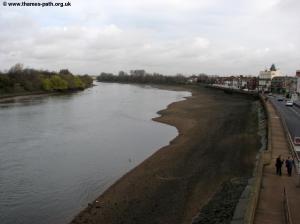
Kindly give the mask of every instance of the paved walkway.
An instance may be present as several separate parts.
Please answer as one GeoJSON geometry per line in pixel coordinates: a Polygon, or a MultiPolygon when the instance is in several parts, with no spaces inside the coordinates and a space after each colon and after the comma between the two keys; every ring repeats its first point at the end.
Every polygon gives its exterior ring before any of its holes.
{"type": "Polygon", "coordinates": [[[300,188],[296,187],[299,177],[293,168],[293,176],[288,178],[286,169],[284,164],[282,168],[283,174],[282,176],[277,176],[275,170],[275,161],[278,155],[282,155],[285,160],[289,155],[288,143],[278,114],[271,104],[267,101],[267,106],[270,113],[271,124],[272,134],[272,160],[270,164],[264,167],[263,174],[262,184],[258,203],[255,215],[254,224],[280,224],[285,223],[284,219],[283,200],[283,190],[285,186],[288,196],[289,203],[293,224],[297,224],[300,223],[300,188]]]}

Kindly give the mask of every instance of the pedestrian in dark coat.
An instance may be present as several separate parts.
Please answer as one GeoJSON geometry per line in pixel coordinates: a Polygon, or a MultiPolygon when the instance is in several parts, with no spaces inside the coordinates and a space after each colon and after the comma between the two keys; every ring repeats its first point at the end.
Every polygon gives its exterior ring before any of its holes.
{"type": "Polygon", "coordinates": [[[291,176],[292,174],[293,161],[292,160],[289,156],[288,158],[285,163],[286,163],[286,165],[288,176],[291,176]]]}
{"type": "Polygon", "coordinates": [[[276,160],[276,165],[275,163],[276,169],[276,174],[280,176],[282,175],[282,166],[284,161],[281,159],[281,155],[279,155],[276,160]]]}

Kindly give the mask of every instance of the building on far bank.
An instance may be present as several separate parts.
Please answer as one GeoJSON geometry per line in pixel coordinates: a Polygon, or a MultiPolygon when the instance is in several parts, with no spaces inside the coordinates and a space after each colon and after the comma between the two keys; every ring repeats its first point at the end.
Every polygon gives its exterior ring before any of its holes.
{"type": "Polygon", "coordinates": [[[271,90],[271,80],[275,77],[281,76],[281,74],[280,70],[276,69],[275,65],[273,63],[272,66],[270,68],[260,72],[259,75],[258,90],[261,92],[270,92],[271,90]]]}
{"type": "Polygon", "coordinates": [[[227,88],[246,90],[257,90],[258,80],[257,78],[258,77],[238,75],[240,76],[216,77],[215,80],[214,84],[227,88]]]}

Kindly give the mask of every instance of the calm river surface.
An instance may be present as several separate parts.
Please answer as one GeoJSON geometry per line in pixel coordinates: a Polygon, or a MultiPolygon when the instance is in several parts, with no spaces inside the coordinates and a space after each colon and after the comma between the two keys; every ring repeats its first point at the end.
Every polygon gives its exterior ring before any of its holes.
{"type": "Polygon", "coordinates": [[[151,118],[156,117],[156,112],[164,108],[172,102],[181,100],[191,93],[160,90],[142,86],[98,83],[95,87],[78,93],[56,96],[33,97],[8,103],[0,103],[0,224],[58,224],[67,222],[91,201],[98,196],[117,179],[155,152],[160,147],[168,144],[177,134],[176,128],[152,121],[151,118]]]}

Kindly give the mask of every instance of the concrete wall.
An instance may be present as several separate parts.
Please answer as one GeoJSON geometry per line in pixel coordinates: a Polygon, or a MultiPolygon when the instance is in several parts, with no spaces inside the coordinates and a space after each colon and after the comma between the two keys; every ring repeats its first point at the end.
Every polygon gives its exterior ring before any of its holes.
{"type": "MultiPolygon", "coordinates": [[[[240,198],[235,210],[233,218],[230,224],[252,224],[254,220],[256,208],[258,203],[259,195],[262,181],[263,167],[271,161],[265,159],[265,154],[270,152],[271,149],[270,144],[267,143],[267,145],[263,144],[257,155],[254,168],[252,178],[248,179],[248,184],[244,190],[240,198]]],[[[260,100],[263,107],[266,112],[265,117],[266,115],[267,127],[267,142],[269,142],[270,133],[270,129],[268,116],[268,112],[266,108],[265,99],[260,95],[260,100]]]]}

